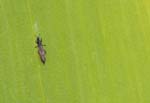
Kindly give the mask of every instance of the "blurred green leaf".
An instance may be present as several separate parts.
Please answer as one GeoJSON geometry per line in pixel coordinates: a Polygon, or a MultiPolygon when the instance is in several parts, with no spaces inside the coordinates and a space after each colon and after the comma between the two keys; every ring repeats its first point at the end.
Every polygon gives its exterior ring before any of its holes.
{"type": "Polygon", "coordinates": [[[145,0],[0,0],[0,103],[149,103],[150,89],[150,68],[150,24],[149,20],[150,14],[150,2],[145,0]],[[43,40],[43,44],[46,44],[45,48],[47,52],[46,56],[47,60],[45,65],[42,64],[39,58],[35,42],[36,38],[39,33],[43,40]]]}

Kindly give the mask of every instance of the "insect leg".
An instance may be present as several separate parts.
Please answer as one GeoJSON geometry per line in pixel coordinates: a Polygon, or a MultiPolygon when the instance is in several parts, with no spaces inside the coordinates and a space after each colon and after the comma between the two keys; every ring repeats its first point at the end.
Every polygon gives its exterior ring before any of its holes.
{"type": "Polygon", "coordinates": [[[45,44],[41,46],[47,46],[45,44]]]}
{"type": "Polygon", "coordinates": [[[44,50],[45,54],[47,53],[46,50],[44,50]]]}

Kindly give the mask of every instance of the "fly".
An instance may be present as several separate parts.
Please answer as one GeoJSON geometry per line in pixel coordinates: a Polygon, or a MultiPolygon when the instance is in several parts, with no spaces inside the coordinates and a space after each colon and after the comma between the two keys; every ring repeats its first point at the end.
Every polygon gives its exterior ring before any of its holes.
{"type": "Polygon", "coordinates": [[[45,64],[46,60],[45,54],[46,56],[46,50],[42,47],[44,46],[46,46],[42,44],[42,38],[41,38],[38,36],[36,40],[37,46],[35,47],[38,47],[38,53],[40,57],[42,63],[45,64]]]}

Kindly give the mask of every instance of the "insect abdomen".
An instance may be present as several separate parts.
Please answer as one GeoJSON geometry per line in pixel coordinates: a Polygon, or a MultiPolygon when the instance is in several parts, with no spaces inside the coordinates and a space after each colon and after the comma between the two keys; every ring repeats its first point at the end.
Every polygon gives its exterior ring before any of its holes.
{"type": "Polygon", "coordinates": [[[39,50],[38,52],[41,60],[43,63],[44,65],[46,60],[45,55],[45,50],[39,50]]]}

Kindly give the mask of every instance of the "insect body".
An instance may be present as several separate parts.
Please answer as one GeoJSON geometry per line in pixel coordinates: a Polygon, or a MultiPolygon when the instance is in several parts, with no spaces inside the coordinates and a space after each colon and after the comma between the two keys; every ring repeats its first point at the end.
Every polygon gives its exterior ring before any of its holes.
{"type": "Polygon", "coordinates": [[[42,39],[39,37],[37,37],[36,44],[37,42],[38,52],[38,53],[43,64],[45,64],[46,60],[45,54],[46,56],[46,52],[43,47],[44,46],[46,46],[42,44],[42,39]]]}

